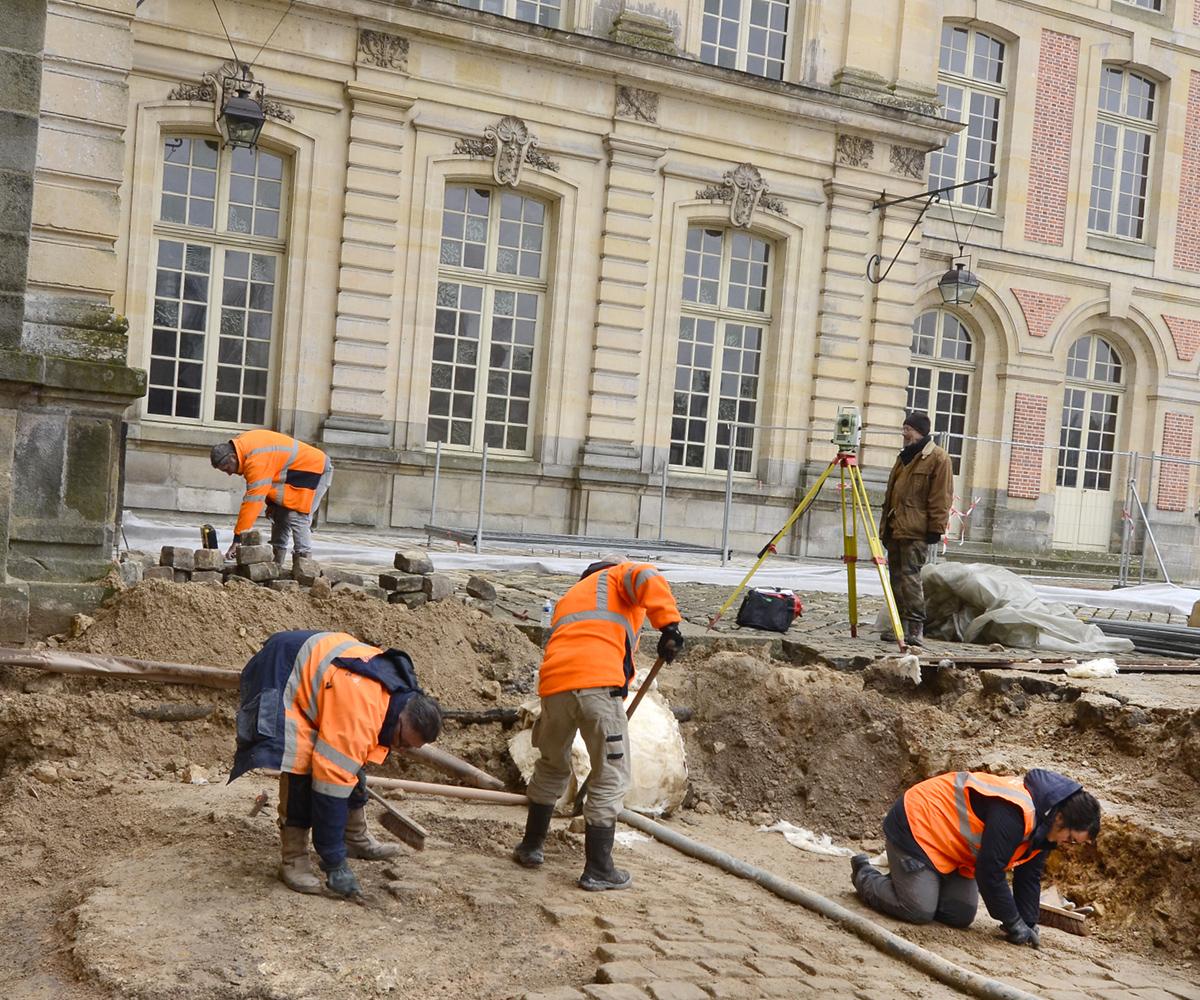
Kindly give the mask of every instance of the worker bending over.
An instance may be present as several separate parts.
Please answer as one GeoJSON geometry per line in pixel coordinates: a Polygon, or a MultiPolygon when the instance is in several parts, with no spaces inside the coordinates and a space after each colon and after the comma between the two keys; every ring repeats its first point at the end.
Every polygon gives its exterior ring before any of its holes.
{"type": "Polygon", "coordinates": [[[679,612],[668,584],[653,566],[610,555],[591,564],[557,603],[539,675],[540,715],[533,728],[533,745],[541,751],[526,791],[530,800],[524,837],[514,850],[513,859],[527,868],[543,864],[543,847],[555,805],[570,781],[570,750],[577,731],[582,733],[592,763],[584,812],[586,865],[578,884],[587,891],[628,888],[633,882],[629,873],[614,867],[611,858],[616,822],[631,776],[627,721],[623,702],[635,673],[633,657],[645,617],[661,632],[656,653],[666,662],[672,662],[683,648],[679,612]]]}
{"type": "Polygon", "coordinates": [[[213,447],[209,456],[212,466],[229,475],[242,474],[247,483],[228,556],[235,555],[242,533],[250,530],[264,509],[272,522],[271,541],[276,562],[282,565],[286,556],[290,538],[294,540],[294,556],[310,556],[312,519],[330,484],[334,468],[325,453],[292,437],[269,430],[251,430],[213,447]]]}
{"type": "Polygon", "coordinates": [[[390,749],[416,748],[435,740],[442,730],[440,706],[420,690],[410,658],[402,651],[376,648],[341,632],[286,631],[273,634],[242,670],[237,725],[237,748],[229,781],[254,768],[279,769],[279,822],[282,850],[281,881],[301,893],[318,893],[321,885],[308,856],[309,830],[330,890],[343,897],[360,893],[358,882],[347,863],[347,857],[375,860],[393,857],[400,847],[377,842],[367,831],[365,763],[382,764],[390,749]]]}
{"type": "Polygon", "coordinates": [[[1042,875],[1048,853],[1059,845],[1093,842],[1100,830],[1100,805],[1078,782],[1052,771],[1034,768],[1023,777],[1002,777],[983,772],[948,772],[913,785],[893,806],[882,823],[890,872],[887,876],[871,865],[866,853],[851,857],[852,881],[860,899],[875,910],[915,924],[936,921],[964,929],[973,922],[981,895],[990,915],[1001,922],[1008,942],[1040,947],[1038,924],[1042,875]],[[1012,870],[1012,889],[1005,877],[1012,870]]]}

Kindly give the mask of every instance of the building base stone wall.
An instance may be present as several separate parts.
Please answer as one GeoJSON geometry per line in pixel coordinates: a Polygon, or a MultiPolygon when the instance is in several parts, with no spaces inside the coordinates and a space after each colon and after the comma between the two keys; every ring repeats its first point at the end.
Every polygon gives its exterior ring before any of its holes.
{"type": "Polygon", "coordinates": [[[999,490],[981,490],[978,494],[982,497],[980,505],[988,507],[992,511],[990,540],[994,550],[1016,553],[1029,553],[1044,554],[1052,551],[1052,527],[1054,498],[1052,494],[1044,494],[1035,500],[1009,498],[1006,492],[999,490]]]}

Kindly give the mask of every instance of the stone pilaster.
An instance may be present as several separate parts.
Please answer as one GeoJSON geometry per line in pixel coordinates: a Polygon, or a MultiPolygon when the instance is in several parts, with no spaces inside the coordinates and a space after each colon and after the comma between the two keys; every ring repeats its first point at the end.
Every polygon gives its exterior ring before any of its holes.
{"type": "MultiPolygon", "coordinates": [[[[402,156],[412,101],[377,87],[350,82],[346,89],[350,113],[349,145],[339,275],[330,410],[323,429],[324,441],[385,446],[392,444],[393,425],[387,417],[394,378],[396,294],[402,156]]],[[[360,58],[380,59],[374,46],[366,50],[360,45],[360,58]]]]}
{"type": "Polygon", "coordinates": [[[649,332],[656,206],[661,188],[659,164],[667,149],[651,142],[609,134],[604,141],[608,157],[603,230],[600,247],[601,263],[588,404],[587,430],[582,459],[583,466],[633,470],[640,468],[639,428],[645,345],[649,332]]]}

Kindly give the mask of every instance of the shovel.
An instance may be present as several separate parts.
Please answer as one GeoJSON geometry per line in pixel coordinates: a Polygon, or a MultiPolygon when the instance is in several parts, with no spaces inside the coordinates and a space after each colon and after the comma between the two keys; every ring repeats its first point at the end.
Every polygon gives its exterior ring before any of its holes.
{"type": "MultiPolygon", "coordinates": [[[[660,656],[656,660],[631,702],[626,711],[627,720],[631,718],[640,702],[649,689],[657,674],[664,663],[664,659],[660,656]]],[[[588,783],[590,779],[590,773],[579,789],[574,801],[572,816],[578,816],[582,814],[584,801],[586,797],[588,783]]]]}
{"type": "Polygon", "coordinates": [[[427,831],[419,824],[407,817],[371,788],[366,786],[367,794],[385,810],[380,822],[382,826],[404,843],[419,851],[424,850],[427,831]]]}

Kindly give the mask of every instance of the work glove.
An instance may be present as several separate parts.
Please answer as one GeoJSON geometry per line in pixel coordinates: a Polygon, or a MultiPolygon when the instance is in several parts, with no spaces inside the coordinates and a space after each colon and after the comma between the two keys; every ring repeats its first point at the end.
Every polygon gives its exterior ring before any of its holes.
{"type": "Polygon", "coordinates": [[[672,663],[683,649],[684,645],[684,638],[679,630],[678,623],[671,623],[662,629],[657,648],[657,654],[665,663],[672,663]]]}
{"type": "Polygon", "coordinates": [[[925,538],[926,545],[934,545],[940,542],[942,537],[941,533],[935,532],[927,532],[925,538]]]}
{"type": "Polygon", "coordinates": [[[1040,937],[1037,927],[1028,925],[1018,917],[1009,923],[1003,925],[1006,940],[1010,943],[1017,945],[1029,945],[1036,949],[1040,949],[1040,937]]]}
{"type": "Polygon", "coordinates": [[[343,860],[337,865],[327,870],[327,887],[333,892],[341,896],[346,897],[361,894],[361,889],[356,877],[347,862],[343,860]]]}

